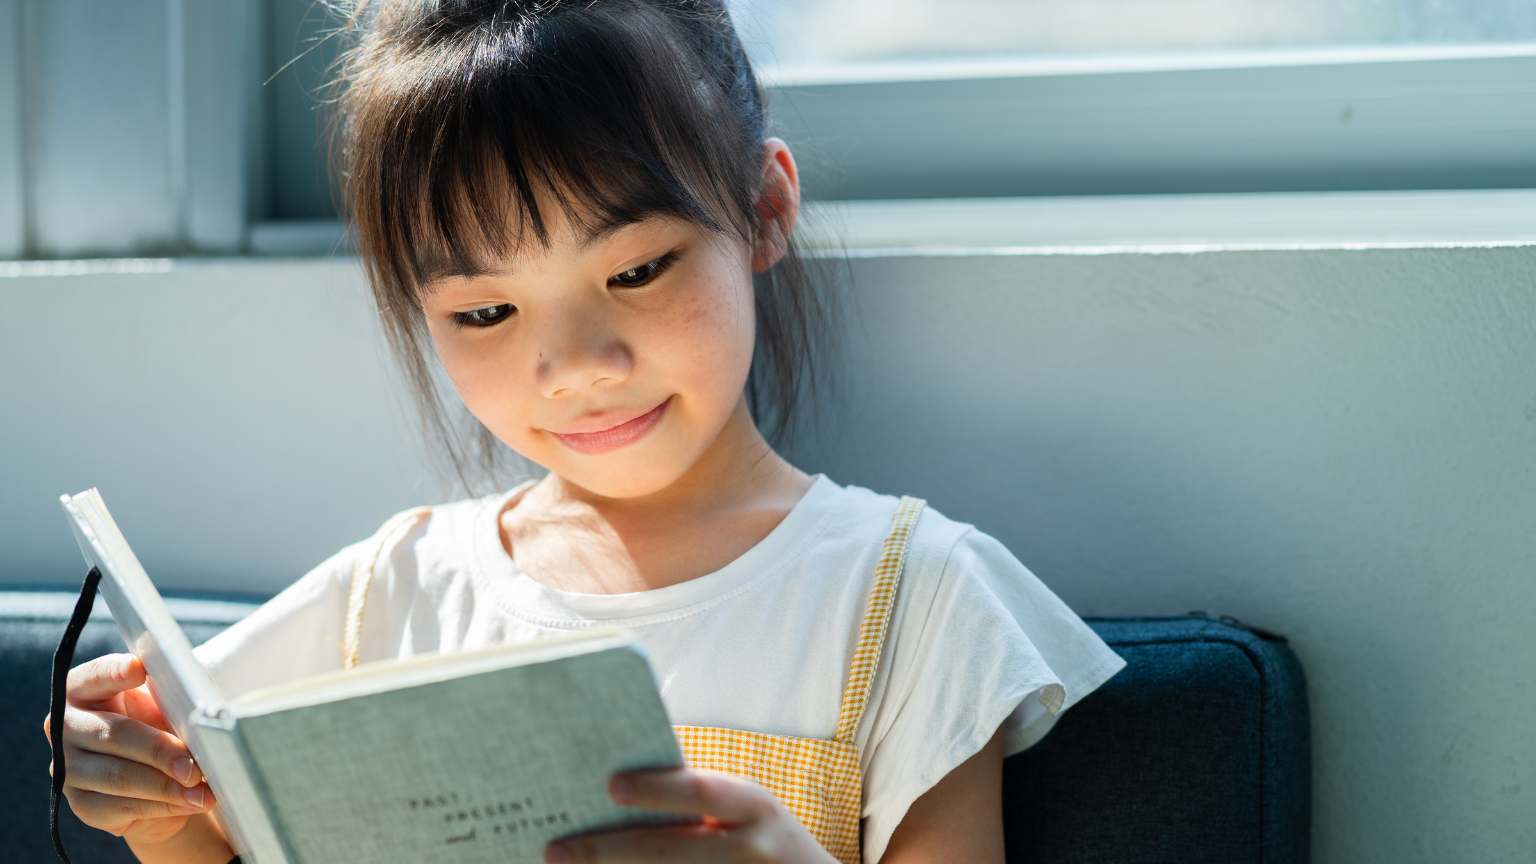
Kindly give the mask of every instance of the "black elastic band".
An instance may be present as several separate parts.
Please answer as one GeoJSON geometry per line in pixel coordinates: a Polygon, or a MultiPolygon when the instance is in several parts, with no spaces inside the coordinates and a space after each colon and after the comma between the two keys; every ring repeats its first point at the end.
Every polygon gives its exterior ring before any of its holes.
{"type": "Polygon", "coordinates": [[[58,823],[59,800],[65,779],[66,768],[63,747],[63,726],[66,697],[67,675],[71,666],[78,637],[90,615],[101,576],[100,570],[93,566],[86,576],[78,599],[53,659],[50,705],[50,735],[53,770],[50,798],[50,830],[54,849],[61,860],[69,864],[70,860],[63,846],[58,823]]]}

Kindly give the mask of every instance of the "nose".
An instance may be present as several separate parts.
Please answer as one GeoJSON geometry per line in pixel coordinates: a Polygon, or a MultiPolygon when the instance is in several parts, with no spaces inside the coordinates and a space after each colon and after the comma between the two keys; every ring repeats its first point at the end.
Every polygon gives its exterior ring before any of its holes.
{"type": "Polygon", "coordinates": [[[537,379],[542,395],[551,399],[572,396],[586,390],[617,385],[626,380],[633,366],[633,357],[621,337],[600,315],[584,314],[574,310],[554,320],[547,321],[543,331],[537,363],[537,379]]]}

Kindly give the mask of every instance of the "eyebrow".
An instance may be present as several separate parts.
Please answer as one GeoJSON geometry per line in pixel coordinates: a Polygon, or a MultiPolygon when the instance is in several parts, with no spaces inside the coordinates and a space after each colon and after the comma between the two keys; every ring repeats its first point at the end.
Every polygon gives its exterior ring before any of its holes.
{"type": "MultiPolygon", "coordinates": [[[[421,266],[421,282],[426,293],[435,293],[438,280],[454,277],[473,278],[488,276],[503,277],[512,275],[515,271],[511,266],[495,267],[481,267],[467,261],[463,266],[435,251],[425,258],[421,266]]],[[[585,252],[594,246],[607,240],[627,227],[641,222],[654,215],[657,211],[646,211],[628,217],[607,215],[578,241],[578,251],[585,252]]]]}

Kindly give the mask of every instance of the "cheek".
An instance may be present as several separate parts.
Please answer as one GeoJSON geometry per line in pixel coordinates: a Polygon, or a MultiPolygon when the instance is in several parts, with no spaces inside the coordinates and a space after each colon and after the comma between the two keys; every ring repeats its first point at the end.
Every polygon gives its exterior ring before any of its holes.
{"type": "Polygon", "coordinates": [[[656,334],[664,350],[677,364],[686,368],[685,375],[713,390],[735,389],[739,377],[743,384],[752,356],[754,328],[753,300],[750,280],[743,285],[738,274],[716,271],[702,276],[696,289],[680,299],[667,317],[663,331],[656,334]]]}
{"type": "Polygon", "coordinates": [[[434,329],[432,333],[432,342],[433,348],[446,374],[462,397],[467,398],[474,389],[478,375],[474,367],[474,354],[464,350],[462,343],[445,334],[439,339],[440,334],[434,329]]]}
{"type": "Polygon", "coordinates": [[[498,427],[500,419],[495,414],[495,406],[504,404],[505,395],[497,390],[505,385],[505,375],[497,372],[500,359],[484,346],[495,343],[487,340],[477,345],[475,339],[457,338],[451,333],[440,334],[433,332],[433,347],[446,375],[467,410],[484,424],[493,429],[498,427]]]}

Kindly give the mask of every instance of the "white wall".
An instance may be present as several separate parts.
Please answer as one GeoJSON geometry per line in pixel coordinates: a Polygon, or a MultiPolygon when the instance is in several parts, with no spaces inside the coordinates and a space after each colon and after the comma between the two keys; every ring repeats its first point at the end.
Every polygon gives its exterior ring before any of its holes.
{"type": "MultiPolygon", "coordinates": [[[[995,534],[1083,616],[1224,613],[1287,634],[1309,673],[1314,721],[1315,861],[1529,861],[1536,844],[1536,741],[1528,731],[1536,711],[1536,580],[1536,244],[1506,246],[1151,252],[884,253],[854,258],[847,292],[863,314],[847,326],[845,395],[826,404],[822,425],[837,431],[789,453],[803,468],[878,490],[923,495],[938,510],[995,534]]],[[[403,506],[440,500],[450,486],[430,475],[382,348],[355,260],[176,262],[165,272],[36,275],[47,267],[19,265],[0,278],[0,535],[8,552],[0,583],[55,582],[77,587],[82,567],[56,496],[97,485],[148,569],[163,585],[275,590],[403,506]]]]}

